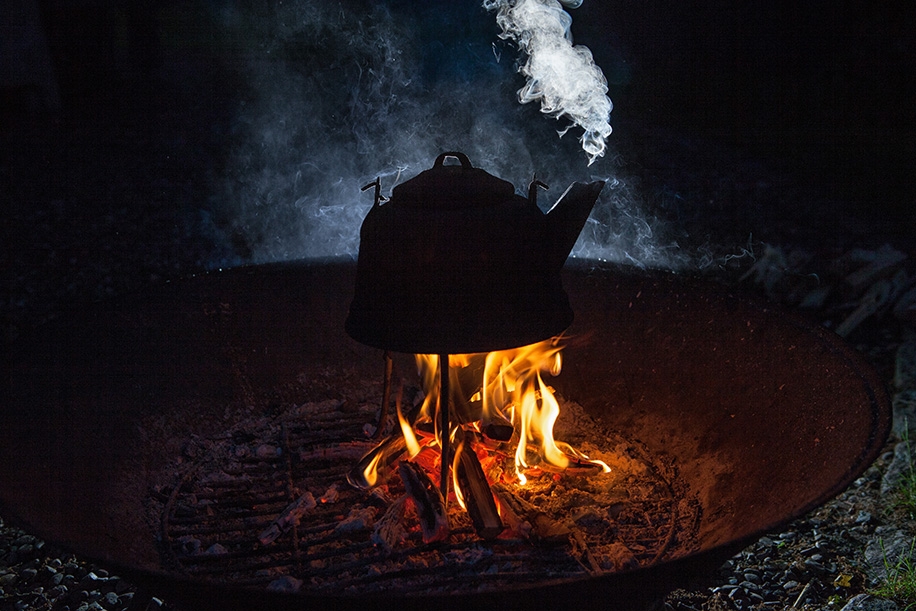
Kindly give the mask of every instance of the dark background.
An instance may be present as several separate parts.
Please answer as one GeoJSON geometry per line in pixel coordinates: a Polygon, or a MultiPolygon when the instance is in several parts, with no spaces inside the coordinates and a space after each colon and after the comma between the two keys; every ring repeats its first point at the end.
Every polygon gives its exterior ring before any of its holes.
{"type": "Polygon", "coordinates": [[[916,157],[916,25],[913,4],[889,2],[722,2],[718,1],[644,2],[622,0],[618,2],[586,2],[575,14],[574,28],[581,43],[592,44],[599,64],[613,67],[606,71],[616,93],[615,124],[625,131],[631,119],[663,126],[685,133],[700,134],[793,167],[802,180],[820,185],[836,199],[851,200],[911,221],[916,185],[913,174],[916,157]],[[614,68],[623,59],[627,68],[615,82],[614,68]]]}
{"type": "MultiPolygon", "coordinates": [[[[746,239],[845,248],[912,241],[916,192],[916,38],[912,2],[763,2],[589,0],[572,12],[575,41],[589,46],[607,76],[613,103],[611,144],[628,174],[638,176],[647,208],[670,223],[681,247],[711,244],[726,250],[746,239]]],[[[58,302],[102,298],[168,277],[251,260],[245,238],[224,231],[212,186],[224,170],[228,151],[237,131],[236,111],[249,93],[238,69],[241,51],[219,26],[219,11],[239,5],[228,0],[202,2],[14,0],[3,10],[35,13],[55,77],[52,87],[23,59],[28,77],[0,83],[0,192],[3,202],[3,318],[10,337],[27,321],[40,321],[58,302]]],[[[423,79],[472,68],[444,64],[436,54],[461,35],[497,41],[497,25],[476,0],[389,0],[389,6],[422,24],[421,42],[429,47],[423,79]]],[[[348,0],[347,6],[372,5],[366,0],[348,0]]],[[[262,1],[256,10],[270,10],[272,4],[262,1]]]]}

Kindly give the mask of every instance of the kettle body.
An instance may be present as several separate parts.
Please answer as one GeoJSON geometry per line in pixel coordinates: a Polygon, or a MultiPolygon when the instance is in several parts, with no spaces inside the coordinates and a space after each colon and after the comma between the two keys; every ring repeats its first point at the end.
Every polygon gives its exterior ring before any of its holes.
{"type": "Polygon", "coordinates": [[[559,273],[604,183],[575,184],[547,215],[536,204],[536,185],[532,185],[528,198],[516,194],[512,184],[473,167],[464,153],[448,152],[438,156],[432,168],[396,187],[386,204],[378,196],[361,227],[355,291],[345,330],[360,343],[388,350],[411,353],[464,353],[483,352],[529,344],[561,333],[571,324],[573,316],[559,273]],[[566,196],[578,185],[578,195],[569,200],[566,196]],[[448,157],[458,158],[459,164],[444,164],[448,157]]]}

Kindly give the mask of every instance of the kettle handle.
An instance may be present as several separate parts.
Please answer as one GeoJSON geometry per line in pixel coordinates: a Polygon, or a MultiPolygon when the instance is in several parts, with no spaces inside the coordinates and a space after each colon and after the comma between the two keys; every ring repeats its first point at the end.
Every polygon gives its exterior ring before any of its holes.
{"type": "Polygon", "coordinates": [[[473,167],[467,156],[463,153],[455,151],[451,151],[449,152],[444,152],[437,157],[434,163],[434,168],[439,168],[443,166],[443,163],[446,158],[451,157],[458,159],[463,169],[472,169],[473,167]]]}

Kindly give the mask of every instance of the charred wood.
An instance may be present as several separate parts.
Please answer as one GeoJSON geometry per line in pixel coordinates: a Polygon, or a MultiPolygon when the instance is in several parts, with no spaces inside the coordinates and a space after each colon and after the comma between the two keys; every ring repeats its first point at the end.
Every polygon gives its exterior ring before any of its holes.
{"type": "Polygon", "coordinates": [[[491,539],[496,537],[504,530],[504,526],[497,510],[496,504],[482,468],[475,452],[466,446],[460,446],[455,467],[456,471],[455,475],[463,502],[478,535],[484,539],[491,539]]]}
{"type": "Polygon", "coordinates": [[[499,442],[506,442],[510,441],[514,433],[514,427],[510,422],[503,420],[497,420],[486,423],[482,428],[482,432],[485,437],[491,440],[499,442]]]}
{"type": "Polygon", "coordinates": [[[449,535],[449,528],[445,502],[440,490],[421,467],[410,461],[401,461],[398,470],[408,495],[414,503],[419,519],[424,543],[444,540],[449,535]]]}
{"type": "Polygon", "coordinates": [[[547,515],[517,495],[507,485],[496,483],[491,488],[499,502],[502,516],[511,528],[533,541],[538,543],[555,544],[567,542],[571,533],[570,528],[565,524],[552,519],[547,515]]]}
{"type": "Polygon", "coordinates": [[[347,480],[352,486],[362,489],[370,489],[384,482],[391,474],[393,465],[407,452],[406,442],[401,434],[396,434],[389,437],[363,456],[347,475],[347,480]],[[367,471],[372,471],[374,475],[368,476],[367,471]]]}
{"type": "Polygon", "coordinates": [[[401,496],[389,506],[386,512],[376,523],[372,537],[372,542],[381,546],[387,551],[391,551],[400,543],[405,539],[407,532],[404,526],[404,518],[408,496],[401,496]]]}
{"type": "Polygon", "coordinates": [[[261,532],[258,538],[261,545],[267,545],[273,542],[283,534],[298,524],[300,519],[306,512],[316,507],[317,504],[313,496],[310,492],[306,492],[301,496],[286,507],[283,511],[271,524],[268,528],[261,532]]]}

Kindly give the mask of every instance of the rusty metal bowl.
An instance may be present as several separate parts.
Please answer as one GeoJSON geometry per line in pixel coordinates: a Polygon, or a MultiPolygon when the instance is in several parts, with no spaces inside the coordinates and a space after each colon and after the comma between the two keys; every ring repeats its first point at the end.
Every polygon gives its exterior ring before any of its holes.
{"type": "Polygon", "coordinates": [[[271,593],[189,578],[163,567],[143,504],[152,476],[174,458],[182,438],[225,430],[224,406],[262,388],[272,388],[331,367],[379,376],[379,352],[351,340],[343,330],[356,269],[349,262],[323,261],[231,269],[161,285],[139,295],[80,309],[16,345],[8,357],[0,420],[0,509],[4,516],[47,540],[108,565],[164,597],[196,609],[221,609],[378,608],[540,608],[602,601],[609,608],[646,608],[676,587],[700,580],[748,542],[819,506],[850,484],[878,456],[890,428],[889,399],[873,369],[834,334],[775,308],[741,298],[724,287],[699,283],[671,274],[647,274],[581,262],[566,266],[563,278],[576,316],[563,374],[552,382],[562,394],[676,466],[677,476],[695,492],[701,506],[697,549],[687,556],[642,569],[549,585],[520,585],[517,589],[464,596],[363,598],[271,593]],[[137,426],[152,415],[170,424],[158,430],[137,426]]]}

